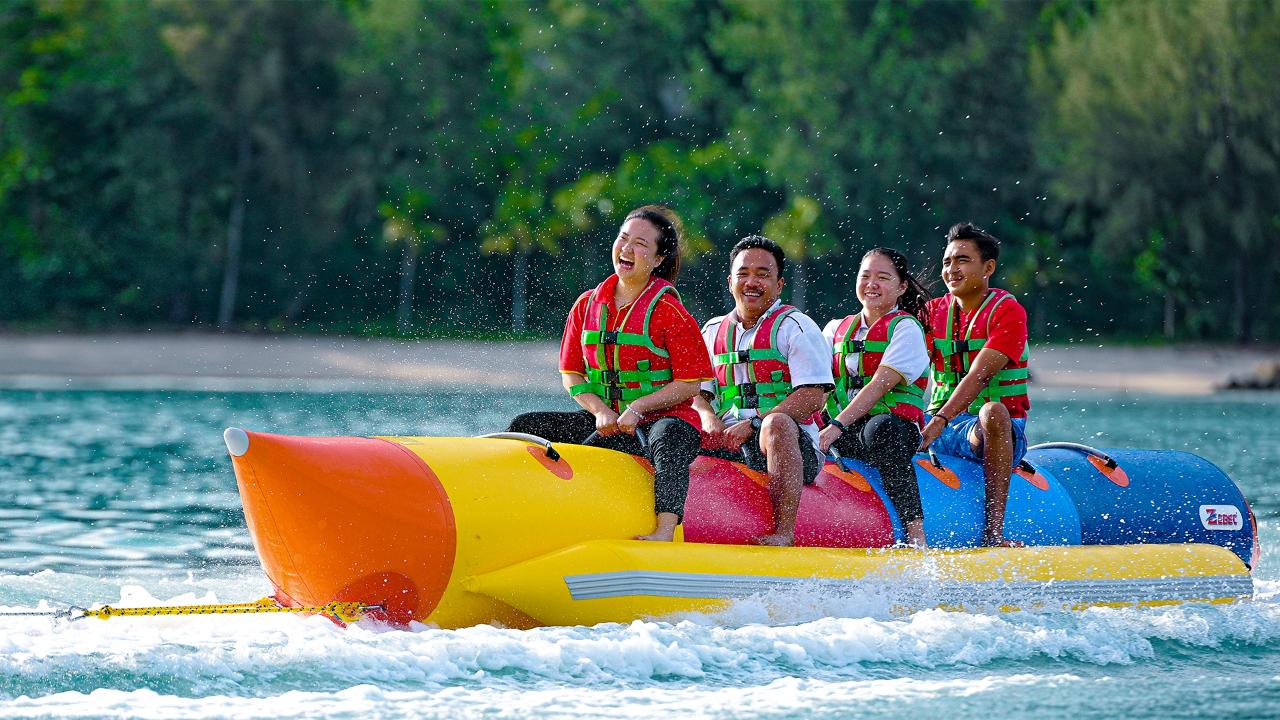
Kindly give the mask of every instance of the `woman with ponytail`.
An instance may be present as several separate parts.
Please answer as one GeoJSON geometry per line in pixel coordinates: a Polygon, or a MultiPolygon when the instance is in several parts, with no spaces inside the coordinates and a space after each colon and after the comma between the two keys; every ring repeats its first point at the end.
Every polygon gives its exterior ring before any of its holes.
{"type": "Polygon", "coordinates": [[[577,412],[530,412],[515,418],[507,430],[536,435],[555,442],[582,443],[595,434],[598,446],[649,457],[655,468],[655,531],[636,539],[670,541],[682,516],[689,483],[689,468],[701,448],[700,419],[691,402],[702,382],[714,376],[698,323],[682,304],[673,284],[680,270],[682,224],[674,212],[662,205],[646,205],[628,213],[611,248],[614,273],[597,287],[582,294],[570,310],[562,340],[559,365],[564,387],[581,409],[577,412]]]}
{"type": "Polygon", "coordinates": [[[923,550],[927,546],[923,526],[923,512],[912,459],[921,441],[927,368],[931,364],[925,340],[927,291],[908,270],[906,258],[896,250],[881,247],[870,250],[861,260],[856,289],[862,312],[829,322],[823,332],[832,345],[836,388],[828,398],[827,412],[831,419],[819,436],[819,448],[867,462],[878,470],[887,493],[898,514],[909,544],[923,550]]]}

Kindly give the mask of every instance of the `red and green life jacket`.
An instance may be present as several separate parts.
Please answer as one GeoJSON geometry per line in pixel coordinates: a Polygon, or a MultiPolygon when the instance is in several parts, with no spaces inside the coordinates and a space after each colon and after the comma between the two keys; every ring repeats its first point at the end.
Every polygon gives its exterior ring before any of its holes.
{"type": "Polygon", "coordinates": [[[616,330],[610,332],[609,299],[603,290],[604,283],[594,289],[589,296],[581,342],[586,369],[586,382],[574,385],[569,389],[572,396],[590,392],[597,395],[619,414],[633,401],[651,393],[673,380],[669,351],[654,344],[650,335],[650,321],[663,296],[670,293],[678,300],[679,296],[673,284],[654,276],[643,291],[624,311],[616,330]]]}
{"type": "MultiPolygon", "coordinates": [[[[985,345],[990,333],[990,321],[1000,303],[1015,301],[1011,293],[993,287],[971,318],[961,337],[957,337],[959,330],[959,306],[954,296],[948,295],[944,331],[940,336],[933,339],[932,367],[930,375],[934,385],[929,407],[931,413],[940,409],[949,399],[968,372],[978,353],[985,345]]],[[[968,412],[976,415],[985,403],[994,401],[1025,410],[1029,405],[1027,398],[1028,352],[1025,346],[1021,357],[1011,361],[995,374],[969,406],[968,412]]],[[[933,317],[934,333],[939,330],[938,318],[933,317]]]]}
{"type": "Polygon", "coordinates": [[[779,305],[759,320],[751,349],[737,350],[738,323],[729,315],[723,319],[716,333],[712,351],[712,364],[716,378],[715,409],[721,415],[731,410],[753,409],[762,414],[774,408],[791,393],[789,366],[785,357],[778,349],[777,334],[783,320],[797,309],[789,305],[779,305]],[[747,382],[735,383],[734,367],[738,365],[745,365],[747,382]]]}
{"type": "MultiPolygon", "coordinates": [[[[835,379],[835,389],[827,399],[827,411],[832,418],[837,416],[872,378],[879,367],[896,328],[901,322],[911,322],[923,328],[918,319],[903,310],[896,310],[883,316],[870,326],[864,339],[860,341],[853,339],[862,322],[860,313],[845,317],[835,331],[833,342],[833,375],[835,379]],[[850,373],[848,367],[851,354],[856,356],[857,373],[850,373]]],[[[923,376],[911,383],[901,381],[892,387],[868,412],[869,416],[891,413],[923,427],[924,400],[927,378],[923,376]]]]}

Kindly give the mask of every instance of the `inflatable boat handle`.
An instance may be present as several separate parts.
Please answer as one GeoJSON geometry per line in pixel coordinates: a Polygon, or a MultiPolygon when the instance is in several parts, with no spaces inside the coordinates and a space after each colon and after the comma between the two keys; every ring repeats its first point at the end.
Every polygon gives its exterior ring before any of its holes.
{"type": "MultiPolygon", "coordinates": [[[[649,445],[647,431],[640,427],[636,427],[635,433],[642,450],[647,453],[649,445]]],[[[599,432],[592,432],[588,437],[579,444],[586,446],[593,446],[593,443],[601,437],[599,432]]]]}
{"type": "Polygon", "coordinates": [[[1109,470],[1117,467],[1118,463],[1112,458],[1098,449],[1083,444],[1068,442],[1049,442],[1032,446],[1027,450],[1044,449],[1061,449],[1074,450],[1097,458],[1103,461],[1109,470]]]}
{"type": "Polygon", "coordinates": [[[481,435],[477,437],[488,439],[507,439],[527,441],[538,445],[544,448],[546,457],[554,462],[560,459],[560,453],[555,449],[550,441],[535,435],[525,433],[509,432],[501,432],[481,435]]]}
{"type": "Polygon", "coordinates": [[[927,450],[928,457],[935,468],[942,470],[946,469],[931,445],[927,450]]]}

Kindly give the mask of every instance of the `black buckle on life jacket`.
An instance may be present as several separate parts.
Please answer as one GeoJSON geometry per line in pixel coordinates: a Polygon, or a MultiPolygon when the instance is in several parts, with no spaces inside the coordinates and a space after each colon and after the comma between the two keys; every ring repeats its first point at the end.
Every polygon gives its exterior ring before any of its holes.
{"type": "Polygon", "coordinates": [[[855,353],[862,353],[864,350],[864,340],[853,340],[847,341],[846,345],[848,352],[855,353]]]}
{"type": "Polygon", "coordinates": [[[985,344],[985,339],[963,339],[959,340],[954,340],[954,349],[952,354],[966,353],[981,349],[985,344]]]}
{"type": "Polygon", "coordinates": [[[622,388],[615,386],[608,386],[604,388],[605,402],[611,405],[621,403],[622,399],[622,388]]]}
{"type": "Polygon", "coordinates": [[[600,343],[604,345],[609,345],[618,344],[618,331],[602,331],[600,343]]]}
{"type": "Polygon", "coordinates": [[[755,383],[742,383],[737,386],[741,403],[741,407],[745,409],[755,409],[759,407],[759,396],[758,396],[755,383]]]}
{"type": "Polygon", "coordinates": [[[861,389],[864,385],[863,377],[860,375],[853,375],[849,377],[848,386],[850,389],[855,390],[861,389]]]}
{"type": "Polygon", "coordinates": [[[602,372],[602,377],[604,384],[613,387],[619,386],[621,383],[620,376],[620,372],[616,370],[606,370],[602,372]]]}

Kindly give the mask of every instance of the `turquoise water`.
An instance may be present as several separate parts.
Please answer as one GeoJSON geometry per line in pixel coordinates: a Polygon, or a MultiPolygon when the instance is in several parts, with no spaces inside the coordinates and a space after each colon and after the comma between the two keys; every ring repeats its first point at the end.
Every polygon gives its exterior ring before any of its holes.
{"type": "MultiPolygon", "coordinates": [[[[745,600],[724,613],[663,622],[515,631],[485,627],[454,631],[356,626],[343,631],[322,618],[264,617],[88,620],[68,625],[41,619],[0,618],[0,717],[277,717],[288,715],[351,717],[900,717],[922,714],[952,718],[1275,717],[1280,698],[1280,571],[1273,549],[1280,543],[1280,497],[1275,480],[1280,457],[1280,397],[1264,395],[1178,398],[1064,396],[1037,398],[1030,440],[1071,440],[1112,447],[1172,448],[1198,453],[1225,468],[1250,498],[1260,523],[1263,558],[1254,580],[1258,599],[1238,605],[998,614],[925,612],[888,616],[871,597],[806,597],[745,600]]],[[[517,411],[565,404],[559,395],[498,398],[457,392],[435,395],[0,391],[0,611],[97,603],[222,602],[255,599],[269,593],[244,527],[221,432],[228,425],[293,434],[476,434],[500,428],[517,411]]]]}

